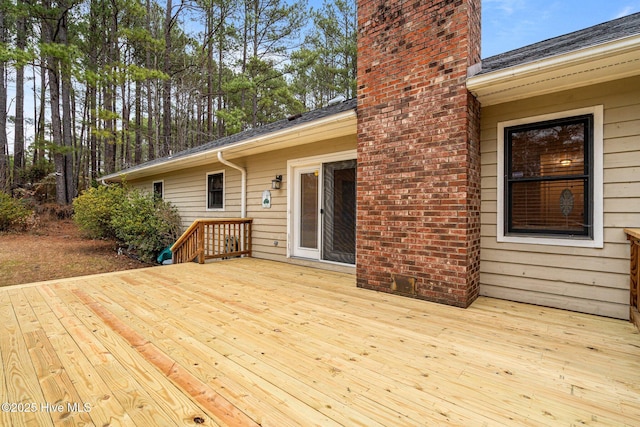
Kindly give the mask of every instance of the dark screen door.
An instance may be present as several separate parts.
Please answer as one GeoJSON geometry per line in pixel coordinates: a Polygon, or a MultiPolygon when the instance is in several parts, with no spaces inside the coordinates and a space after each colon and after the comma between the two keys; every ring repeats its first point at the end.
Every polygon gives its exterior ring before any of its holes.
{"type": "Polygon", "coordinates": [[[322,256],[324,260],[334,261],[344,263],[355,264],[356,202],[356,159],[323,164],[323,226],[322,230],[323,234],[322,256]]]}

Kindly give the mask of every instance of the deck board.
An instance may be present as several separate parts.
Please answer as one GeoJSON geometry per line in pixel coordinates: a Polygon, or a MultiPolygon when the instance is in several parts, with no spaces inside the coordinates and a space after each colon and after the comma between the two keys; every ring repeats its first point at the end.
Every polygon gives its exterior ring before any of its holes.
{"type": "Polygon", "coordinates": [[[467,310],[355,288],[355,276],[269,261],[245,258],[200,265],[193,263],[0,288],[0,397],[3,402],[48,403],[89,404],[91,412],[36,413],[0,413],[0,425],[202,425],[322,426],[461,425],[640,425],[640,334],[629,322],[481,297],[467,310]]]}
{"type": "Polygon", "coordinates": [[[12,302],[10,306],[3,304],[0,322],[4,327],[0,331],[0,351],[3,356],[3,366],[7,390],[6,402],[14,402],[21,405],[16,412],[10,412],[11,424],[53,425],[52,413],[41,411],[41,404],[49,402],[45,400],[39,378],[32,362],[26,337],[36,329],[37,325],[30,318],[24,319],[28,316],[24,302],[19,299],[19,290],[11,290],[1,299],[12,302]]]}
{"type": "Polygon", "coordinates": [[[113,395],[112,389],[107,385],[100,375],[98,367],[108,363],[112,359],[108,357],[109,353],[94,339],[92,334],[80,321],[77,317],[73,316],[48,286],[28,289],[30,300],[38,317],[45,328],[50,341],[79,395],[78,399],[69,403],[87,403],[91,409],[90,416],[93,424],[98,426],[107,425],[113,426],[133,424],[120,403],[113,395]]]}

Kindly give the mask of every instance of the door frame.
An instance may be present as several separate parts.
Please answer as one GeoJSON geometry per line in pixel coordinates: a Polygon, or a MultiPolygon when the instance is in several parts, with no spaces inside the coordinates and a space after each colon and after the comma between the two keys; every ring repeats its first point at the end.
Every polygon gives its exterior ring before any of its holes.
{"type": "MultiPolygon", "coordinates": [[[[297,177],[296,170],[308,167],[318,167],[319,173],[319,203],[322,203],[323,181],[322,163],[326,163],[346,160],[357,159],[357,149],[344,151],[288,160],[287,163],[287,175],[291,180],[290,185],[287,185],[287,246],[286,257],[290,258],[294,257],[293,250],[296,223],[294,215],[295,214],[294,203],[296,200],[297,183],[295,181],[297,177]]],[[[314,261],[336,263],[333,261],[322,260],[322,218],[319,218],[318,243],[318,255],[314,258],[305,258],[314,261]]]]}
{"type": "Polygon", "coordinates": [[[307,165],[293,167],[292,178],[292,205],[291,242],[290,240],[291,255],[300,258],[317,260],[321,258],[321,239],[322,215],[320,214],[322,199],[322,163],[314,163],[307,165]],[[298,241],[301,236],[301,219],[300,194],[301,188],[299,180],[302,174],[314,173],[315,172],[317,183],[316,206],[317,206],[316,217],[316,249],[299,246],[298,241]]]}

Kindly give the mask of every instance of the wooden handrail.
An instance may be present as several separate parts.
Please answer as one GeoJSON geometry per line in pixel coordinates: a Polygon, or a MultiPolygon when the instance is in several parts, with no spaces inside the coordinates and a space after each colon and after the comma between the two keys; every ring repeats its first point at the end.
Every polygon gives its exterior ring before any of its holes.
{"type": "Polygon", "coordinates": [[[640,329],[640,257],[640,229],[634,229],[626,228],[624,230],[631,245],[630,250],[630,320],[640,329]]]}
{"type": "Polygon", "coordinates": [[[253,218],[224,218],[222,219],[199,219],[193,222],[171,248],[173,256],[173,263],[181,263],[194,261],[197,257],[199,263],[204,263],[206,259],[238,257],[239,256],[251,256],[251,234],[253,218]]]}

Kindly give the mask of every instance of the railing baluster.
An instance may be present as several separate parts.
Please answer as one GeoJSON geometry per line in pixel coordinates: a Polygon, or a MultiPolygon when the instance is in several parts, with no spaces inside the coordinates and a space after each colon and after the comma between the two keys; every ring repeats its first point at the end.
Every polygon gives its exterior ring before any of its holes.
{"type": "Polygon", "coordinates": [[[239,256],[251,256],[251,239],[252,219],[248,218],[238,219],[206,219],[196,220],[178,240],[172,247],[174,263],[190,262],[196,259],[203,264],[206,259],[234,257],[239,256]]]}

